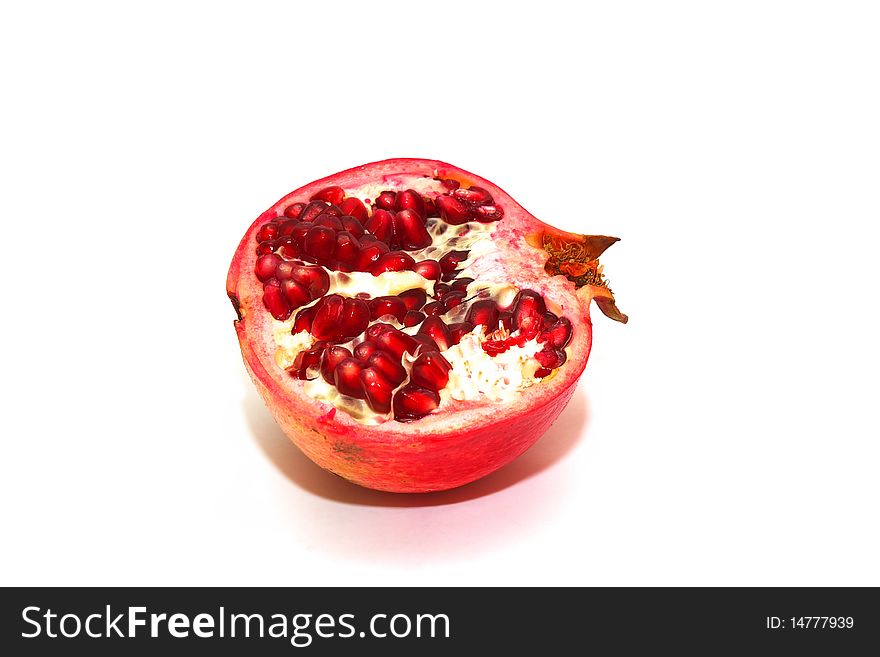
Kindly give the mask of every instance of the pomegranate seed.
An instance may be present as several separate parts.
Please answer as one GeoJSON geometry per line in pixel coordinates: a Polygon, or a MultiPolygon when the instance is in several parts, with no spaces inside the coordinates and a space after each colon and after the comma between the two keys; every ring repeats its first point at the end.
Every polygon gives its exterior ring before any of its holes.
{"type": "Polygon", "coordinates": [[[328,205],[321,214],[333,216],[338,218],[344,215],[342,211],[337,205],[328,205]]]}
{"type": "Polygon", "coordinates": [[[417,250],[428,246],[432,243],[432,239],[426,228],[422,217],[413,210],[409,209],[405,209],[397,212],[393,219],[394,233],[400,243],[402,249],[407,250],[417,250]]]}
{"type": "Polygon", "coordinates": [[[425,320],[426,316],[424,313],[418,311],[412,310],[408,310],[405,315],[402,322],[405,327],[412,327],[417,325],[421,323],[425,320]]]}
{"type": "Polygon", "coordinates": [[[370,268],[370,272],[373,276],[377,276],[383,273],[392,271],[396,272],[408,270],[415,264],[415,261],[410,255],[403,251],[392,251],[381,256],[370,268]]]}
{"type": "Polygon", "coordinates": [[[338,205],[342,203],[344,198],[345,192],[340,186],[331,186],[318,191],[310,199],[311,201],[320,200],[325,201],[329,203],[338,205]]]}
{"type": "Polygon", "coordinates": [[[475,208],[474,211],[475,218],[479,221],[485,223],[497,221],[503,217],[503,211],[500,206],[490,205],[483,205],[475,208]]]}
{"type": "Polygon", "coordinates": [[[427,335],[423,334],[417,334],[411,337],[421,346],[419,353],[430,351],[439,351],[439,347],[433,339],[427,335]]]}
{"type": "Polygon", "coordinates": [[[325,213],[318,216],[312,224],[316,226],[325,226],[335,231],[343,231],[343,225],[340,219],[341,218],[325,213]]]}
{"type": "Polygon", "coordinates": [[[472,303],[468,309],[466,320],[474,325],[481,325],[485,327],[490,331],[495,331],[498,326],[498,321],[499,313],[495,302],[491,300],[479,300],[472,303]]]}
{"type": "Polygon", "coordinates": [[[528,339],[531,339],[540,333],[544,326],[543,320],[543,316],[526,316],[521,318],[519,326],[520,334],[528,339]]]}
{"type": "Polygon", "coordinates": [[[293,228],[289,236],[286,240],[289,239],[291,243],[297,247],[301,248],[304,242],[305,236],[313,225],[310,223],[300,223],[293,228]]]}
{"type": "Polygon", "coordinates": [[[288,219],[280,224],[278,232],[279,237],[285,237],[291,235],[293,230],[300,222],[295,219],[288,219]]]}
{"type": "MultiPolygon", "coordinates": [[[[297,259],[301,259],[302,253],[302,242],[304,239],[304,233],[301,231],[295,231],[295,236],[293,235],[279,239],[279,252],[282,257],[289,260],[297,259]]],[[[311,224],[302,224],[299,228],[301,227],[307,230],[311,224]]]]}
{"type": "Polygon", "coordinates": [[[282,292],[281,285],[277,280],[273,279],[264,286],[263,302],[266,308],[275,319],[282,321],[288,319],[291,314],[292,309],[287,299],[282,292]]]}
{"type": "Polygon", "coordinates": [[[287,261],[281,261],[277,266],[275,272],[275,277],[282,281],[292,279],[293,275],[294,269],[301,266],[293,262],[287,261]]]}
{"type": "Polygon", "coordinates": [[[404,303],[408,310],[419,310],[424,306],[427,300],[427,293],[422,288],[414,288],[400,293],[398,296],[404,303]]]}
{"type": "Polygon", "coordinates": [[[352,353],[346,348],[338,345],[334,345],[325,349],[321,363],[321,374],[325,381],[331,385],[335,385],[335,371],[338,365],[344,360],[351,357],[352,353]]]}
{"type": "Polygon", "coordinates": [[[260,227],[261,228],[257,231],[256,238],[257,242],[260,243],[269,240],[275,239],[278,235],[279,224],[275,222],[269,222],[260,227]]]}
{"type": "Polygon", "coordinates": [[[447,284],[442,283],[434,285],[434,298],[438,300],[442,299],[444,295],[451,291],[451,286],[447,284]]]}
{"type": "Polygon", "coordinates": [[[271,254],[276,250],[277,246],[276,241],[268,241],[259,244],[257,248],[256,252],[258,256],[267,255],[271,254]]]}
{"type": "Polygon", "coordinates": [[[460,184],[457,180],[449,179],[435,178],[435,180],[438,180],[445,189],[451,192],[459,188],[460,184]]]}
{"type": "Polygon", "coordinates": [[[402,299],[392,296],[383,296],[373,299],[369,302],[371,314],[371,319],[375,320],[386,315],[393,315],[398,321],[402,322],[405,314],[407,313],[407,309],[402,299]]]}
{"type": "Polygon", "coordinates": [[[315,306],[311,306],[300,311],[295,318],[292,330],[293,335],[302,331],[306,331],[310,332],[315,311],[315,306]]]}
{"type": "Polygon", "coordinates": [[[557,315],[547,310],[544,314],[544,320],[545,326],[549,326],[555,323],[559,319],[557,315]]]}
{"type": "Polygon", "coordinates": [[[452,195],[459,200],[476,205],[489,204],[493,202],[492,197],[488,191],[479,187],[471,187],[469,188],[459,188],[453,191],[452,195]]]}
{"type": "Polygon", "coordinates": [[[424,198],[426,207],[426,218],[439,218],[440,216],[439,211],[436,205],[434,200],[428,197],[424,198]]]}
{"type": "Polygon", "coordinates": [[[409,422],[424,417],[439,406],[440,398],[437,392],[413,384],[409,384],[397,391],[393,399],[394,419],[401,422],[409,422]]]}
{"type": "Polygon", "coordinates": [[[393,217],[392,213],[386,210],[376,210],[368,220],[363,224],[365,229],[376,236],[380,240],[386,243],[394,242],[393,225],[393,217]]]}
{"type": "Polygon", "coordinates": [[[450,341],[451,346],[459,343],[464,336],[474,330],[475,327],[473,323],[466,321],[449,325],[450,341]]]}
{"type": "Polygon", "coordinates": [[[392,394],[394,386],[389,382],[378,372],[373,368],[362,369],[359,375],[362,387],[368,404],[374,412],[382,414],[388,413],[391,409],[391,404],[392,394]]]}
{"type": "Polygon", "coordinates": [[[349,298],[344,301],[340,317],[340,327],[344,339],[348,340],[356,337],[365,331],[370,321],[370,310],[369,305],[365,300],[356,298],[349,298]]]}
{"type": "Polygon", "coordinates": [[[292,369],[297,370],[300,374],[300,379],[306,379],[306,371],[311,368],[319,366],[326,346],[325,342],[318,342],[313,345],[311,349],[299,352],[295,358],[292,369]]]}
{"type": "Polygon", "coordinates": [[[392,327],[373,338],[380,348],[398,360],[402,357],[404,352],[415,353],[418,346],[418,342],[408,335],[392,327]]]}
{"type": "Polygon", "coordinates": [[[513,327],[512,312],[500,312],[498,318],[499,326],[503,328],[508,331],[512,331],[513,327]]]}
{"type": "Polygon", "coordinates": [[[324,201],[313,201],[304,207],[299,217],[300,222],[312,223],[312,222],[329,207],[324,201]]]}
{"type": "Polygon", "coordinates": [[[390,211],[394,210],[396,201],[396,194],[392,191],[382,191],[376,199],[375,204],[376,207],[384,210],[390,211]]]}
{"type": "Polygon", "coordinates": [[[299,219],[306,204],[304,203],[298,202],[290,205],[285,208],[283,212],[284,216],[290,219],[299,219]]]}
{"type": "Polygon", "coordinates": [[[424,199],[419,193],[411,189],[409,189],[397,194],[395,207],[398,211],[405,210],[410,210],[416,213],[424,221],[426,217],[426,207],[424,199]]]}
{"type": "Polygon", "coordinates": [[[419,334],[426,335],[433,340],[441,351],[447,350],[451,345],[451,337],[448,326],[437,316],[429,316],[423,322],[417,333],[419,334]]]}
{"type": "Polygon", "coordinates": [[[439,213],[433,199],[429,198],[424,198],[425,206],[425,214],[426,218],[432,218],[439,217],[439,213]]]}
{"type": "Polygon", "coordinates": [[[435,203],[442,219],[448,223],[454,225],[460,225],[468,222],[471,218],[467,206],[457,199],[451,196],[445,195],[440,195],[435,199],[435,203]]]}
{"type": "Polygon", "coordinates": [[[449,362],[438,352],[426,352],[419,355],[413,364],[411,375],[411,382],[419,386],[436,391],[442,390],[448,382],[448,373],[452,368],[449,362]]]}
{"type": "Polygon", "coordinates": [[[522,319],[527,316],[536,317],[542,317],[546,309],[544,301],[540,294],[530,289],[524,289],[517,293],[512,305],[513,328],[520,328],[522,319]]]}
{"type": "Polygon", "coordinates": [[[367,272],[382,255],[389,253],[389,247],[383,242],[376,241],[365,245],[364,243],[369,235],[365,235],[361,242],[361,252],[355,264],[356,271],[367,272]]]}
{"type": "Polygon", "coordinates": [[[365,398],[364,388],[361,384],[360,373],[365,367],[364,363],[354,358],[346,358],[337,365],[335,371],[334,382],[336,387],[341,394],[360,399],[365,398]]]}
{"type": "Polygon", "coordinates": [[[283,260],[277,255],[273,253],[271,254],[261,255],[256,261],[254,270],[257,277],[261,282],[265,282],[274,276],[278,266],[283,260]]]}
{"type": "Polygon", "coordinates": [[[358,198],[352,197],[348,197],[338,204],[343,213],[353,217],[362,224],[367,220],[368,216],[367,210],[363,203],[358,198]]]}
{"type": "Polygon", "coordinates": [[[453,290],[445,294],[442,299],[442,303],[447,311],[461,304],[465,300],[466,293],[462,291],[457,291],[453,290]]]}
{"type": "Polygon", "coordinates": [[[335,259],[343,263],[354,265],[361,253],[360,244],[356,237],[347,231],[341,231],[336,234],[336,243],[334,251],[334,255],[335,259]]]}
{"type": "Polygon", "coordinates": [[[435,301],[427,304],[421,309],[428,317],[433,316],[439,315],[445,312],[446,310],[442,303],[435,301]]]}
{"type": "Polygon", "coordinates": [[[281,284],[281,288],[284,295],[288,301],[292,310],[309,303],[311,299],[306,289],[294,280],[284,280],[281,284]]]}
{"type": "Polygon", "coordinates": [[[378,322],[373,324],[367,329],[366,334],[367,339],[375,341],[377,337],[386,332],[395,328],[391,325],[383,322],[378,322]]]}
{"type": "Polygon", "coordinates": [[[452,282],[452,289],[458,291],[466,292],[467,288],[470,284],[474,282],[473,278],[464,277],[456,279],[452,282]]]}
{"type": "Polygon", "coordinates": [[[346,215],[340,218],[341,220],[343,230],[348,232],[358,238],[362,237],[364,234],[364,229],[361,223],[354,217],[346,215]]]}
{"type": "Polygon", "coordinates": [[[561,366],[566,360],[566,355],[564,351],[548,347],[541,351],[535,354],[535,357],[542,366],[549,369],[555,369],[561,366]]]}
{"type": "Polygon", "coordinates": [[[332,229],[325,226],[313,225],[306,234],[303,245],[303,249],[305,253],[319,261],[329,261],[333,256],[336,240],[336,233],[332,229]]]}
{"type": "Polygon", "coordinates": [[[306,289],[311,299],[315,299],[323,296],[329,290],[330,280],[328,273],[321,267],[297,264],[294,264],[290,277],[306,289]]]}
{"type": "Polygon", "coordinates": [[[443,272],[446,273],[450,272],[456,269],[460,263],[465,261],[469,255],[469,251],[451,251],[440,258],[439,263],[443,272]]]}
{"type": "Polygon", "coordinates": [[[432,259],[418,261],[413,267],[413,271],[414,271],[427,280],[439,280],[441,273],[441,268],[439,262],[432,259]]]}
{"type": "Polygon", "coordinates": [[[572,335],[572,324],[567,318],[563,317],[551,325],[547,326],[540,336],[539,341],[558,349],[563,349],[571,341],[572,335]]]}
{"type": "Polygon", "coordinates": [[[357,345],[354,350],[354,357],[366,362],[372,354],[378,350],[378,345],[371,340],[365,340],[357,345]]]}
{"type": "Polygon", "coordinates": [[[377,351],[368,358],[368,365],[380,373],[391,383],[396,387],[406,379],[407,375],[406,369],[401,365],[400,361],[395,359],[387,353],[383,351],[377,351]]]}
{"type": "Polygon", "coordinates": [[[331,294],[320,299],[315,306],[315,313],[311,328],[312,335],[320,340],[337,341],[342,339],[343,333],[340,321],[344,300],[339,294],[331,294]]]}
{"type": "Polygon", "coordinates": [[[535,378],[544,378],[548,376],[552,373],[552,370],[543,367],[537,369],[535,373],[535,378]]]}

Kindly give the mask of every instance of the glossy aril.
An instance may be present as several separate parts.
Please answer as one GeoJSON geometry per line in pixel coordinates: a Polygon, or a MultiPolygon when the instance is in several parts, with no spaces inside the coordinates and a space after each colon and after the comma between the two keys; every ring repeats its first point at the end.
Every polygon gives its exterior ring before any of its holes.
{"type": "Polygon", "coordinates": [[[422,196],[415,190],[410,189],[397,193],[395,200],[395,209],[399,211],[407,210],[413,212],[421,218],[423,223],[426,216],[426,205],[422,196]]]}
{"type": "Polygon", "coordinates": [[[338,186],[332,186],[317,191],[312,196],[310,200],[322,200],[328,203],[338,205],[343,201],[345,194],[344,190],[338,186]]]}
{"type": "Polygon", "coordinates": [[[376,276],[386,272],[399,272],[408,270],[416,263],[410,255],[403,251],[392,251],[379,257],[370,267],[370,273],[376,276]]]}
{"type": "Polygon", "coordinates": [[[407,372],[398,359],[393,357],[384,351],[377,351],[368,358],[368,365],[382,374],[384,378],[396,386],[404,381],[407,376],[407,372]]]}
{"type": "Polygon", "coordinates": [[[396,420],[406,422],[416,420],[427,415],[439,406],[440,400],[439,394],[433,390],[410,383],[396,392],[393,399],[394,416],[396,420]]]}
{"type": "Polygon", "coordinates": [[[387,210],[380,209],[373,212],[372,216],[364,222],[364,228],[386,244],[395,242],[394,235],[393,214],[387,210]]]}
{"type": "Polygon", "coordinates": [[[460,225],[467,222],[471,217],[469,209],[465,203],[455,197],[446,195],[442,195],[435,198],[435,203],[442,219],[448,223],[454,225],[460,225]]]}
{"type": "Polygon", "coordinates": [[[402,322],[407,312],[407,308],[403,300],[395,296],[382,296],[371,300],[369,303],[371,314],[371,319],[376,320],[386,315],[390,315],[395,317],[397,321],[402,322]]]}
{"type": "Polygon", "coordinates": [[[267,281],[275,276],[276,269],[281,262],[281,258],[273,253],[273,254],[262,255],[257,259],[254,271],[258,279],[262,282],[267,281]]]}
{"type": "Polygon", "coordinates": [[[289,317],[292,311],[292,307],[282,291],[280,282],[275,279],[271,279],[264,287],[263,298],[263,302],[266,308],[275,319],[283,321],[289,317]]]}
{"type": "Polygon", "coordinates": [[[384,210],[391,211],[395,209],[396,203],[396,193],[393,191],[382,191],[377,197],[375,203],[376,207],[384,210]]]}
{"type": "Polygon", "coordinates": [[[366,207],[358,198],[349,197],[343,200],[339,205],[340,209],[345,216],[351,216],[362,224],[368,219],[368,213],[366,207]]]}
{"type": "Polygon", "coordinates": [[[353,358],[345,358],[335,367],[334,385],[340,393],[354,398],[361,399],[365,397],[365,393],[361,382],[360,373],[365,368],[365,364],[360,360],[353,358]]]}
{"type": "Polygon", "coordinates": [[[409,209],[404,209],[397,212],[394,218],[394,228],[400,248],[410,251],[424,248],[432,243],[432,239],[426,228],[422,217],[413,210],[409,209]]]}
{"type": "Polygon", "coordinates": [[[438,392],[445,387],[448,381],[448,373],[451,368],[450,363],[443,357],[441,353],[435,351],[431,351],[420,354],[418,358],[413,363],[411,375],[411,381],[416,385],[433,390],[438,392]]]}
{"type": "Polygon", "coordinates": [[[444,321],[438,316],[431,316],[426,318],[419,329],[418,333],[427,335],[434,341],[441,351],[447,350],[451,345],[451,338],[448,327],[444,321]]]}
{"type": "Polygon", "coordinates": [[[371,409],[375,412],[381,414],[387,414],[391,409],[392,394],[394,386],[378,372],[375,368],[367,367],[360,372],[361,387],[365,397],[371,409]]]}
{"type": "Polygon", "coordinates": [[[424,260],[418,261],[413,265],[412,269],[421,276],[426,279],[435,281],[439,279],[442,272],[439,262],[433,259],[424,260]]]}
{"type": "Polygon", "coordinates": [[[320,367],[321,377],[328,383],[335,385],[335,375],[337,366],[344,360],[352,357],[352,352],[344,346],[334,345],[324,349],[320,367]]]}
{"type": "Polygon", "coordinates": [[[481,325],[492,331],[497,328],[499,312],[496,303],[491,300],[479,300],[470,304],[465,320],[474,325],[481,325]]]}
{"type": "Polygon", "coordinates": [[[419,288],[415,288],[403,292],[397,295],[403,302],[408,310],[419,310],[424,306],[427,300],[427,293],[423,290],[419,288]]]}

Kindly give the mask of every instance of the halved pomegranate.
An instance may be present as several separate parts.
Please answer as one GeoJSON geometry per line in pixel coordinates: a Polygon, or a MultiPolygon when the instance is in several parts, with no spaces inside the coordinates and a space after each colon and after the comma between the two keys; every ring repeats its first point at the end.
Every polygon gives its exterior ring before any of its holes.
{"type": "Polygon", "coordinates": [[[295,444],[318,465],[364,487],[397,492],[424,492],[454,488],[486,475],[521,455],[545,432],[570,400],[591,348],[590,303],[593,299],[606,315],[624,323],[597,259],[618,238],[564,233],[536,219],[495,184],[453,166],[433,160],[395,159],[365,165],[324,178],[290,193],[257,218],[240,243],[228,274],[227,291],[238,315],[235,325],[247,369],[273,415],[295,444]]]}

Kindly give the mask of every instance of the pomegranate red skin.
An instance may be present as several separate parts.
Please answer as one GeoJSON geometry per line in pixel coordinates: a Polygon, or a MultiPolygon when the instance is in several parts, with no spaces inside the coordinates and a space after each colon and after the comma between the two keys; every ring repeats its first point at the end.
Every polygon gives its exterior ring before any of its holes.
{"type": "Polygon", "coordinates": [[[580,236],[564,233],[534,218],[499,187],[480,177],[439,161],[403,158],[372,163],[323,178],[288,194],[256,220],[240,243],[227,277],[227,291],[240,317],[234,323],[246,367],[272,415],[295,444],[319,466],[361,486],[384,491],[413,493],[445,490],[472,482],[507,464],[531,447],[547,430],[569,402],[587,362],[592,342],[590,303],[593,298],[614,306],[609,289],[587,284],[579,288],[565,276],[549,274],[543,270],[549,255],[535,246],[535,235],[580,236]],[[298,386],[303,385],[275,364],[271,316],[262,308],[261,285],[253,273],[256,257],[255,232],[268,220],[284,213],[285,207],[308,198],[321,189],[338,185],[349,190],[368,181],[401,179],[401,189],[408,187],[407,176],[432,176],[487,190],[505,212],[492,239],[509,245],[502,258],[485,266],[494,271],[505,261],[517,261],[517,268],[507,280],[523,288],[535,289],[557,305],[558,314],[564,313],[575,325],[567,363],[552,376],[524,390],[515,402],[500,405],[489,402],[456,402],[451,410],[442,408],[415,422],[403,423],[391,421],[378,425],[362,425],[332,406],[307,397],[298,386]]]}

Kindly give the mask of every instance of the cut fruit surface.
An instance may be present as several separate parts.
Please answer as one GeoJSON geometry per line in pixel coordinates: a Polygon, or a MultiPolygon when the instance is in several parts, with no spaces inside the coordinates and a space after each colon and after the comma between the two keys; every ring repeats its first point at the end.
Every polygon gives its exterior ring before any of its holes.
{"type": "Polygon", "coordinates": [[[235,323],[246,366],[272,414],[297,446],[321,466],[367,488],[401,492],[441,490],[469,483],[515,458],[539,438],[566,405],[586,364],[591,346],[590,302],[594,299],[605,314],[624,323],[597,259],[617,238],[564,233],[536,219],[493,183],[447,164],[433,160],[399,159],[365,165],[317,181],[288,194],[255,221],[242,240],[229,271],[226,290],[239,316],[235,323]]]}

